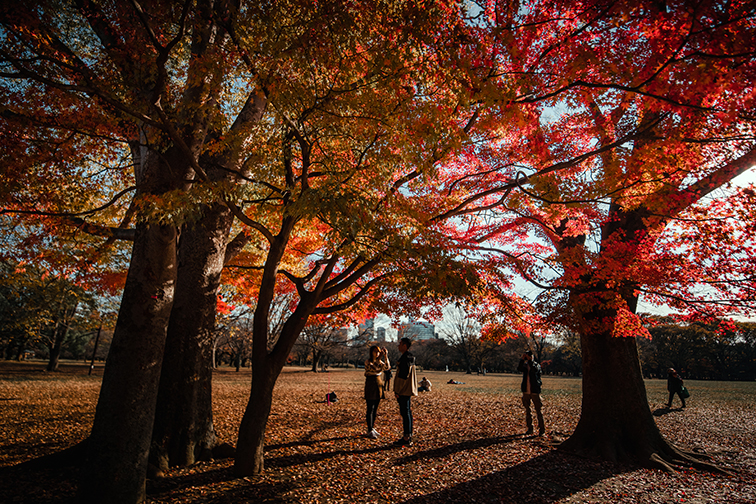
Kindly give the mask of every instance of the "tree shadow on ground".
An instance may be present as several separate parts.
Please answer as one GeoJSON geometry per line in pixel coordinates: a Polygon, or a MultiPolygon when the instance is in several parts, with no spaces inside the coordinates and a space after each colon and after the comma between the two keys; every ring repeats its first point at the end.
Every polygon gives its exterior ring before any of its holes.
{"type": "MultiPolygon", "coordinates": [[[[630,467],[588,460],[554,450],[523,463],[512,466],[460,484],[449,486],[434,492],[403,501],[402,504],[432,504],[456,502],[467,502],[499,504],[548,504],[570,496],[612,476],[635,469],[630,467]]],[[[422,454],[416,454],[411,457],[422,461],[422,454]]]]}
{"type": "Polygon", "coordinates": [[[417,452],[411,455],[396,460],[393,465],[403,465],[412,462],[420,461],[424,459],[439,458],[463,451],[469,451],[488,447],[493,445],[506,444],[518,439],[527,439],[534,436],[510,435],[471,440],[447,445],[431,450],[417,452]]]}

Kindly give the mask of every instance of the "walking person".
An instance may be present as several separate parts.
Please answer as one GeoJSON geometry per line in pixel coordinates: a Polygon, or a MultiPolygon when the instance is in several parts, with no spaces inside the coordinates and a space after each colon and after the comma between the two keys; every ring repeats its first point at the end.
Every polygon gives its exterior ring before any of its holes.
{"type": "Polygon", "coordinates": [[[402,418],[403,428],[403,436],[393,443],[398,446],[412,446],[413,422],[411,407],[411,396],[418,396],[418,389],[416,372],[415,367],[415,358],[409,351],[413,341],[405,337],[400,340],[398,348],[402,355],[397,364],[397,372],[394,378],[394,392],[399,405],[400,414],[402,418]]]}
{"type": "Polygon", "coordinates": [[[518,366],[518,371],[523,372],[523,377],[521,385],[522,397],[522,402],[525,409],[527,431],[526,435],[533,435],[533,422],[530,405],[532,401],[535,410],[538,424],[538,435],[541,436],[545,434],[545,425],[542,413],[542,401],[540,395],[542,383],[541,378],[541,368],[539,364],[533,357],[532,351],[527,350],[522,356],[518,366]]]}
{"type": "Polygon", "coordinates": [[[679,376],[675,369],[671,368],[668,371],[668,379],[667,388],[669,392],[667,407],[667,409],[671,409],[674,396],[676,393],[680,399],[682,404],[681,408],[686,408],[685,398],[683,392],[684,387],[683,384],[683,380],[679,376]]]}
{"type": "Polygon", "coordinates": [[[366,437],[373,439],[377,438],[378,434],[374,427],[378,409],[381,399],[385,398],[384,391],[384,374],[390,367],[387,350],[373,345],[370,349],[369,359],[365,361],[365,380],[364,395],[366,402],[366,416],[367,430],[366,437]]]}

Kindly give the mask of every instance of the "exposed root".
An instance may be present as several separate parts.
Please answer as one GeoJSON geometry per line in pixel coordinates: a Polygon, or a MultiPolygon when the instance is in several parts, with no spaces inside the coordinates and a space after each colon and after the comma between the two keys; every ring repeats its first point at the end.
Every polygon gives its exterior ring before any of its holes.
{"type": "Polygon", "coordinates": [[[713,462],[711,457],[707,454],[687,451],[681,449],[662,439],[649,445],[649,451],[638,450],[633,453],[623,453],[619,452],[611,446],[603,445],[580,443],[571,438],[555,445],[559,449],[579,457],[593,459],[597,458],[614,462],[635,464],[652,469],[660,469],[669,473],[675,473],[685,469],[693,469],[731,476],[735,476],[732,472],[713,462]]]}
{"type": "Polygon", "coordinates": [[[705,454],[685,451],[668,444],[666,453],[653,452],[650,456],[648,462],[649,467],[662,469],[668,472],[673,473],[683,469],[690,468],[731,476],[735,476],[733,473],[710,461],[712,458],[705,454]]]}

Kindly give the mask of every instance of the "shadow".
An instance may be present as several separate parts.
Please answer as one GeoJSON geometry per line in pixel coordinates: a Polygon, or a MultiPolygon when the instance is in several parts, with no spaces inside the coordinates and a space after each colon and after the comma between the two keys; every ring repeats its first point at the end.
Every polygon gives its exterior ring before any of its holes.
{"type": "Polygon", "coordinates": [[[306,463],[314,463],[330,459],[347,455],[355,455],[375,453],[392,450],[396,448],[392,443],[380,445],[361,449],[343,449],[327,452],[300,454],[276,457],[272,455],[266,456],[265,463],[266,467],[273,467],[283,469],[306,463]]]}
{"type": "MultiPolygon", "coordinates": [[[[267,445],[265,447],[265,452],[281,449],[297,447],[309,447],[324,443],[329,443],[337,441],[341,441],[355,437],[356,436],[341,436],[337,437],[318,439],[307,439],[307,437],[303,440],[298,440],[286,443],[282,443],[267,445]]],[[[311,435],[318,431],[312,431],[310,434],[311,435]]]]}
{"type": "Polygon", "coordinates": [[[652,412],[652,413],[654,417],[660,417],[668,414],[674,412],[680,412],[685,410],[682,408],[672,408],[662,407],[657,409],[652,412]]]}
{"type": "Polygon", "coordinates": [[[533,438],[537,436],[512,435],[507,436],[503,436],[471,440],[443,446],[432,450],[420,451],[409,456],[397,459],[394,463],[395,466],[399,466],[424,459],[439,458],[444,457],[459,452],[484,448],[498,444],[510,443],[515,440],[533,438]]]}
{"type": "Polygon", "coordinates": [[[77,493],[83,457],[84,442],[69,448],[15,465],[0,468],[0,488],[2,488],[2,502],[11,502],[21,504],[73,504],[78,502],[77,493]]]}
{"type": "Polygon", "coordinates": [[[634,469],[630,467],[610,464],[606,462],[592,461],[554,450],[520,464],[457,485],[446,487],[435,492],[405,500],[401,504],[436,504],[440,502],[467,502],[499,504],[503,503],[522,504],[550,504],[572,495],[610,477],[634,469]]]}
{"type": "Polygon", "coordinates": [[[228,467],[215,469],[177,476],[152,479],[147,479],[147,494],[150,495],[174,491],[178,489],[188,488],[226,482],[239,479],[234,473],[233,465],[228,467]]]}

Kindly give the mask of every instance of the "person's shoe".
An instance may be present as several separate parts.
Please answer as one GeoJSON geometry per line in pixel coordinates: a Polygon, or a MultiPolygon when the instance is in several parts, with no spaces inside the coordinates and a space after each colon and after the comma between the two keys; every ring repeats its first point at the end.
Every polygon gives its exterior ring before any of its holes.
{"type": "Polygon", "coordinates": [[[534,429],[530,428],[526,431],[525,435],[531,435],[533,434],[533,430],[534,429]]]}
{"type": "Polygon", "coordinates": [[[392,443],[396,446],[411,446],[412,442],[411,438],[407,439],[403,437],[392,443]]]}
{"type": "Polygon", "coordinates": [[[543,436],[545,433],[545,429],[539,429],[538,434],[538,436],[543,436]]]}
{"type": "Polygon", "coordinates": [[[376,439],[378,438],[378,434],[376,430],[374,429],[372,429],[367,435],[368,438],[372,439],[376,439]]]}

